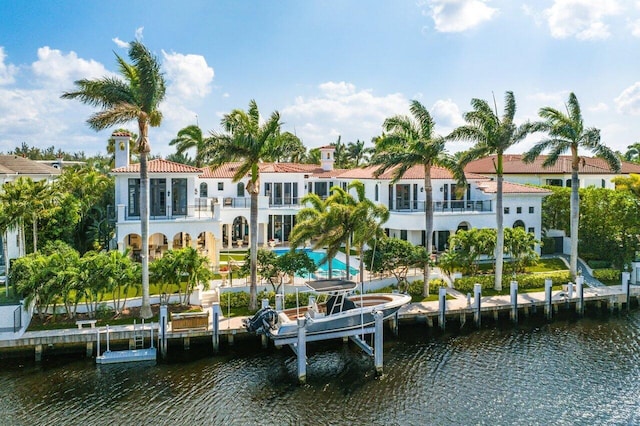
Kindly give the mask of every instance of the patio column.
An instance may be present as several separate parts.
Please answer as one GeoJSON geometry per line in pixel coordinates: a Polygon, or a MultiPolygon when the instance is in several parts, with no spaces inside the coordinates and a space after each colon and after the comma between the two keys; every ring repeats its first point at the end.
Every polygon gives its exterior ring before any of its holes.
{"type": "Polygon", "coordinates": [[[267,232],[268,228],[267,224],[263,224],[262,227],[262,231],[263,247],[266,248],[267,248],[268,244],[267,232]]]}

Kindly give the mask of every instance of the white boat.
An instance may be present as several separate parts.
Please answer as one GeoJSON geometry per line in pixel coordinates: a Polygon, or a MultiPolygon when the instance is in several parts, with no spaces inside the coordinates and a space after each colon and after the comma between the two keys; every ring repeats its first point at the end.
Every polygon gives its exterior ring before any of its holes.
{"type": "Polygon", "coordinates": [[[298,330],[297,319],[303,315],[306,319],[305,332],[308,340],[320,340],[322,336],[351,330],[362,329],[372,326],[375,321],[374,312],[382,312],[384,320],[395,314],[400,307],[410,302],[411,298],[407,295],[391,293],[349,294],[357,287],[357,282],[335,279],[325,279],[307,282],[307,286],[316,293],[328,295],[325,303],[316,303],[312,300],[308,306],[283,310],[278,312],[269,307],[262,309],[251,318],[245,321],[245,325],[249,331],[266,334],[273,339],[276,345],[297,336],[298,330]]]}

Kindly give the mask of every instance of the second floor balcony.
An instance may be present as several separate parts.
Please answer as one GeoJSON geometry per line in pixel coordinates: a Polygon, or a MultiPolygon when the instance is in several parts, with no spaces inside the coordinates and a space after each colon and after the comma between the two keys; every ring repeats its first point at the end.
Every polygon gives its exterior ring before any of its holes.
{"type": "MultiPolygon", "coordinates": [[[[432,204],[434,213],[454,213],[477,212],[493,212],[492,200],[479,200],[475,201],[467,200],[454,200],[452,201],[437,201],[432,204]]],[[[425,201],[418,201],[398,200],[393,208],[389,208],[391,212],[425,212],[425,201]]]]}

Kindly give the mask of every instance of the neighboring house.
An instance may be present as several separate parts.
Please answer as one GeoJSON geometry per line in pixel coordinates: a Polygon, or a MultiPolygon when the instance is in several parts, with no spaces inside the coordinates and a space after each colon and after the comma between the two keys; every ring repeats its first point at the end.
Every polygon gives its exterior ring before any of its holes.
{"type": "MultiPolygon", "coordinates": [[[[238,164],[228,163],[217,169],[193,167],[158,159],[149,161],[150,195],[150,259],[160,255],[168,249],[190,246],[196,248],[209,257],[214,266],[218,265],[220,252],[233,247],[246,247],[252,237],[249,233],[250,198],[244,189],[248,179],[233,184],[232,179],[238,164]]],[[[356,178],[364,183],[367,198],[390,208],[390,218],[384,226],[388,235],[404,239],[416,244],[425,244],[424,177],[421,166],[410,169],[401,180],[391,186],[391,171],[374,177],[375,167],[345,170],[333,168],[334,147],[321,147],[321,165],[282,163],[260,163],[260,187],[257,240],[261,246],[287,241],[297,213],[301,208],[300,199],[310,192],[327,197],[332,186],[345,187],[356,178]]],[[[460,194],[451,174],[444,169],[434,168],[432,174],[434,209],[434,250],[445,250],[449,235],[460,229],[495,227],[495,211],[496,185],[490,178],[467,172],[468,187],[460,194]]],[[[120,250],[130,249],[135,257],[140,256],[139,177],[139,164],[129,164],[129,134],[113,133],[116,140],[116,168],[112,170],[115,180],[117,213],[116,240],[120,250]]],[[[543,189],[505,182],[504,189],[504,225],[523,227],[540,239],[541,235],[541,201],[549,192],[543,189]]]]}
{"type": "MultiPolygon", "coordinates": [[[[571,156],[560,156],[555,165],[546,168],[542,165],[548,156],[541,155],[531,163],[527,164],[522,161],[523,155],[511,154],[504,154],[503,159],[504,180],[516,183],[536,185],[541,186],[545,185],[565,187],[571,187],[571,175],[572,171],[571,156]]],[[[615,189],[612,179],[617,177],[634,173],[640,173],[640,165],[633,163],[622,161],[620,173],[615,173],[603,159],[591,157],[583,157],[580,164],[579,172],[580,188],[593,187],[615,189]]],[[[487,176],[495,177],[495,164],[497,160],[495,155],[470,162],[465,168],[465,172],[481,174],[487,176]]]]}
{"type": "MultiPolygon", "coordinates": [[[[46,180],[50,182],[57,178],[61,174],[61,170],[29,159],[24,157],[13,155],[0,155],[0,182],[3,186],[6,182],[11,182],[20,177],[28,177],[35,181],[46,180]]],[[[18,236],[17,230],[9,230],[5,235],[1,236],[0,241],[0,270],[5,271],[5,260],[4,251],[5,245],[2,241],[1,238],[6,238],[7,255],[6,258],[12,259],[20,257],[25,254],[25,247],[21,245],[18,236]]]]}

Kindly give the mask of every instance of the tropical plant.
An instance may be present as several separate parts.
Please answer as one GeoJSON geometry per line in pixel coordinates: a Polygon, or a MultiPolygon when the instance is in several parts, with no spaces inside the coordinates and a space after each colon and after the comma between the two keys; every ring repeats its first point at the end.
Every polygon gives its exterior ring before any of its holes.
{"type": "MultiPolygon", "coordinates": [[[[395,116],[385,120],[383,127],[386,133],[375,140],[375,152],[370,163],[381,166],[373,173],[377,176],[394,167],[392,183],[398,182],[412,166],[421,166],[424,174],[426,248],[430,251],[433,245],[433,194],[431,178],[432,167],[436,166],[443,167],[451,172],[460,185],[464,185],[465,178],[463,170],[445,150],[445,139],[434,133],[435,124],[427,109],[419,102],[415,100],[411,102],[410,110],[413,117],[403,116],[395,116]]],[[[424,267],[424,276],[429,278],[430,270],[428,261],[424,267]]],[[[428,296],[429,292],[428,279],[425,279],[424,296],[428,296]]]]}
{"type": "Polygon", "coordinates": [[[300,139],[292,133],[288,132],[284,132],[279,136],[280,142],[275,148],[273,152],[266,159],[270,161],[279,162],[301,162],[306,156],[306,148],[300,139]]]}
{"type": "MultiPolygon", "coordinates": [[[[310,193],[301,198],[301,203],[304,207],[296,213],[296,223],[289,235],[289,242],[293,251],[296,247],[305,246],[310,243],[314,249],[323,249],[325,242],[321,237],[330,231],[326,226],[326,217],[328,213],[328,203],[315,193],[310,193]]],[[[333,275],[332,266],[332,261],[333,257],[329,257],[329,252],[325,258],[321,259],[321,263],[328,262],[328,275],[330,279],[333,275]]]]}
{"type": "Polygon", "coordinates": [[[249,309],[253,310],[257,309],[257,269],[258,215],[258,198],[260,191],[260,178],[259,163],[270,156],[278,147],[281,142],[280,133],[280,114],[275,110],[266,122],[261,124],[259,111],[255,100],[250,100],[248,111],[236,109],[222,118],[221,123],[225,133],[212,132],[214,141],[205,155],[210,155],[214,169],[230,161],[240,161],[232,180],[238,182],[248,176],[249,180],[244,189],[250,194],[250,248],[251,252],[250,295],[249,309]]]}
{"type": "Polygon", "coordinates": [[[397,282],[400,286],[404,286],[407,281],[407,275],[411,267],[422,267],[426,259],[428,259],[428,254],[425,248],[421,246],[416,246],[407,241],[396,238],[383,238],[376,241],[375,245],[363,252],[362,259],[372,273],[390,273],[396,278],[397,282]]]}
{"type": "Polygon", "coordinates": [[[351,166],[356,168],[363,164],[365,164],[368,162],[369,156],[374,150],[371,148],[365,148],[364,141],[357,140],[356,142],[349,142],[346,147],[346,154],[351,166]]]}
{"type": "Polygon", "coordinates": [[[138,124],[139,137],[137,150],[140,157],[140,206],[142,254],[142,287],[143,291],[141,313],[141,318],[150,318],[152,314],[149,297],[149,266],[148,262],[149,240],[149,211],[148,206],[149,184],[147,160],[151,149],[148,136],[149,126],[158,127],[162,120],[162,114],[158,108],[165,95],[165,81],[157,59],[140,41],[132,41],[128,53],[132,63],[127,63],[123,58],[116,54],[121,78],[109,77],[93,80],[84,79],[74,82],[78,90],[64,93],[62,99],[77,99],[86,104],[101,108],[99,112],[93,114],[87,121],[90,127],[97,131],[119,124],[123,124],[135,120],[138,124]]]}
{"type": "Polygon", "coordinates": [[[536,248],[541,242],[535,238],[534,234],[528,232],[523,227],[505,228],[505,251],[509,254],[510,258],[511,269],[515,273],[523,273],[526,267],[536,262],[539,258],[536,248]]]}
{"type": "Polygon", "coordinates": [[[455,253],[460,258],[460,270],[465,274],[475,275],[478,270],[478,262],[482,257],[491,259],[495,254],[496,238],[496,230],[488,228],[473,228],[469,230],[459,230],[454,234],[450,236],[448,241],[449,247],[447,253],[455,253]]]}
{"type": "Polygon", "coordinates": [[[550,107],[544,107],[539,110],[539,115],[543,121],[533,124],[532,130],[546,133],[547,137],[533,146],[523,157],[523,161],[527,163],[532,162],[545,151],[550,151],[543,163],[543,167],[554,166],[563,153],[570,152],[571,156],[571,233],[570,273],[573,280],[577,274],[579,218],[579,170],[583,160],[579,153],[579,149],[587,150],[604,159],[611,168],[618,173],[620,169],[620,161],[615,152],[600,142],[600,130],[593,128],[585,128],[579,103],[575,94],[570,93],[566,108],[567,114],[550,107]]]}
{"type": "Polygon", "coordinates": [[[464,118],[468,124],[457,128],[447,137],[451,140],[475,141],[475,146],[461,155],[460,162],[463,168],[470,161],[496,154],[496,160],[496,220],[497,238],[495,250],[495,259],[496,263],[494,288],[498,291],[502,289],[502,281],[504,250],[503,203],[503,156],[506,150],[524,139],[532,130],[528,123],[518,126],[513,122],[516,110],[516,102],[512,91],[508,91],[505,95],[505,105],[502,117],[498,116],[497,106],[494,98],[494,109],[491,108],[487,101],[479,99],[472,99],[471,103],[473,110],[465,113],[464,118]]]}
{"type": "Polygon", "coordinates": [[[190,125],[178,131],[176,138],[169,142],[169,145],[176,147],[176,154],[183,155],[190,149],[195,149],[195,154],[194,158],[196,167],[202,167],[206,161],[206,154],[209,144],[214,140],[210,137],[203,137],[202,131],[200,127],[196,125],[190,125]]]}

